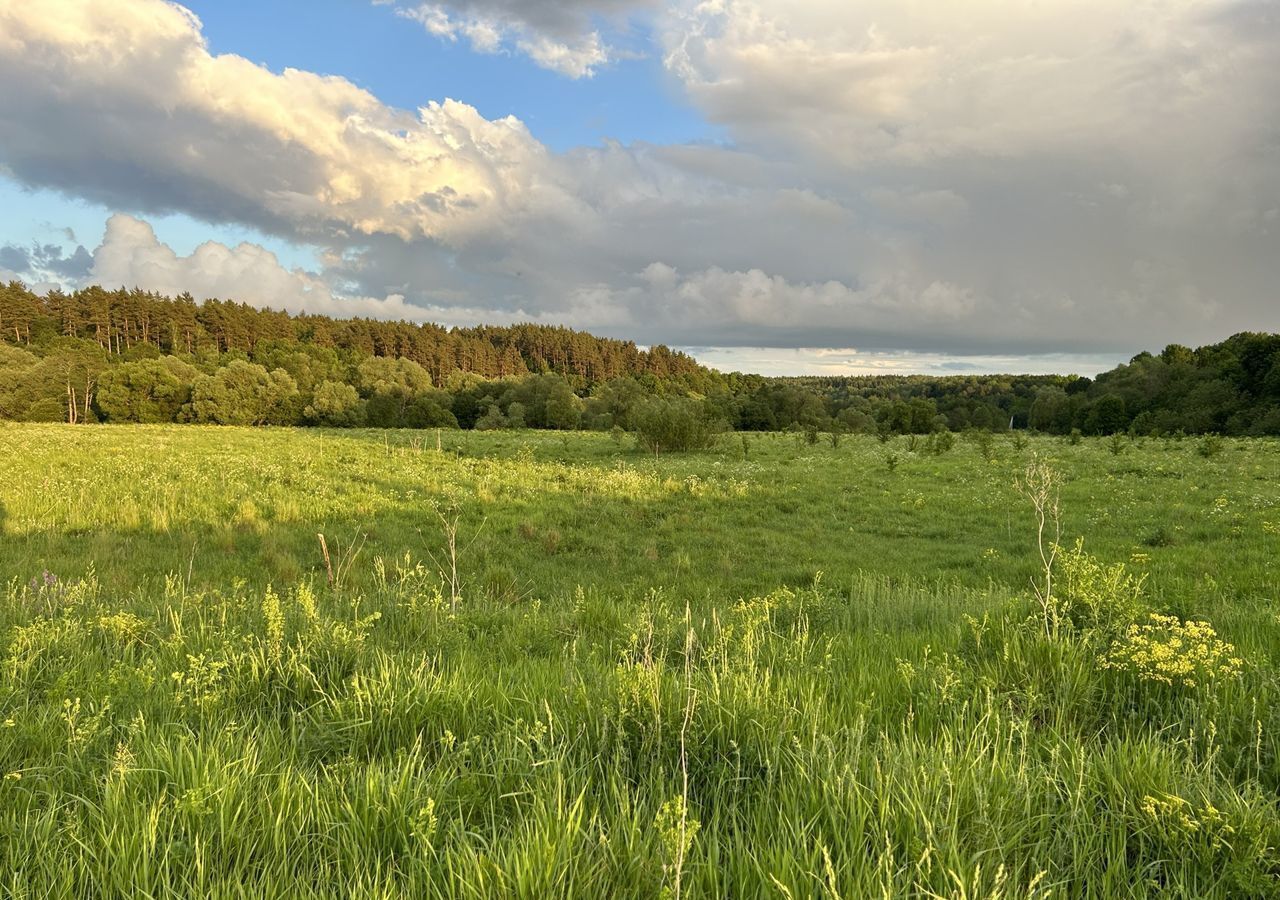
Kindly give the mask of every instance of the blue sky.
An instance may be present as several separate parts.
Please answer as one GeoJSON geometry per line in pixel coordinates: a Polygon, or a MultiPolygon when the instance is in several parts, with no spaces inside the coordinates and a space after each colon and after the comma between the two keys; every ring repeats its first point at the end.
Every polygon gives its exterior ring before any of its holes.
{"type": "Polygon", "coordinates": [[[690,349],[718,368],[771,372],[1095,371],[1169,342],[1202,345],[1241,330],[1280,330],[1280,153],[1280,110],[1271,99],[1280,59],[1280,24],[1263,0],[1185,0],[1152,8],[1116,6],[1108,0],[1049,0],[1012,9],[996,0],[969,3],[817,0],[407,0],[336,3],[138,0],[62,0],[56,17],[29,3],[0,4],[0,218],[0,276],[74,287],[96,281],[243,300],[277,308],[464,324],[540,321],[690,349]]]}
{"type": "Polygon", "coordinates": [[[344,2],[201,0],[185,4],[200,17],[211,51],[235,53],[279,71],[287,66],[346,77],[392,106],[411,110],[432,100],[459,99],[475,106],[487,119],[515,115],[525,122],[538,140],[557,151],[599,143],[606,139],[627,143],[642,141],[664,144],[723,139],[721,130],[708,124],[681,94],[678,82],[666,72],[644,25],[637,24],[629,34],[610,33],[640,58],[624,59],[600,69],[591,78],[569,79],[535,65],[517,53],[476,54],[465,43],[433,39],[414,23],[396,15],[394,6],[344,2]]]}

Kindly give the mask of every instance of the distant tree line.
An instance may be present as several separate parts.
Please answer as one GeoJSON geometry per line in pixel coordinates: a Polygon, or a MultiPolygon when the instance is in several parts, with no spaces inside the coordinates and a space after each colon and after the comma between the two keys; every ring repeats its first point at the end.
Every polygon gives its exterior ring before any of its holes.
{"type": "Polygon", "coordinates": [[[0,287],[0,418],[34,421],[307,425],[337,427],[617,429],[636,433],[650,449],[703,446],[720,430],[790,430],[882,434],[1026,428],[1055,433],[1176,433],[1280,434],[1280,335],[1242,334],[1198,351],[1173,345],[1157,356],[1145,353],[1094,380],[1069,376],[910,376],[770,378],[709,370],[685,354],[658,345],[644,351],[631,342],[600,338],[567,328],[533,325],[447,329],[434,325],[288,314],[232,302],[92,287],[40,296],[16,281],[0,287]]]}
{"type": "Polygon", "coordinates": [[[1082,377],[1062,386],[1047,386],[1038,392],[1030,408],[1028,423],[1033,429],[1060,434],[1078,430],[1085,434],[1109,434],[1126,430],[1145,435],[1218,433],[1233,435],[1280,435],[1280,334],[1239,333],[1220,343],[1193,349],[1180,345],[1170,345],[1157,355],[1146,352],[1092,380],[1082,377]]]}

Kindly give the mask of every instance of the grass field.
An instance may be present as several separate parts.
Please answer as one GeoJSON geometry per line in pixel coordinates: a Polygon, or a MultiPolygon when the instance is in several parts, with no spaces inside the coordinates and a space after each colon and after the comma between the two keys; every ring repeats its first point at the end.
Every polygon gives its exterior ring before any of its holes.
{"type": "Polygon", "coordinates": [[[788,435],[728,436],[714,452],[653,458],[601,434],[442,432],[411,432],[6,425],[0,433],[0,896],[13,897],[869,897],[1280,897],[1280,441],[964,439],[937,455],[922,440],[857,438],[811,446],[788,435]],[[1062,543],[1053,617],[1040,611],[1031,584],[1043,576],[1031,504],[1014,487],[1034,458],[1061,476],[1062,543]],[[458,582],[450,583],[446,524],[456,522],[458,582]]]}

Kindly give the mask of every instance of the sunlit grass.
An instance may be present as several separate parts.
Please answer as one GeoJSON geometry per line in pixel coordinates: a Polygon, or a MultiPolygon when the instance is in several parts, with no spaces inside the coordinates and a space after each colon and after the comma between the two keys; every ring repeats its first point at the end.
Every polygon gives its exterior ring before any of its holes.
{"type": "Polygon", "coordinates": [[[25,426],[0,428],[0,568],[9,584],[0,602],[0,892],[7,896],[548,897],[786,897],[1271,896],[1280,891],[1280,728],[1275,675],[1280,639],[1276,608],[1280,443],[1231,441],[1209,460],[1190,442],[1144,441],[1115,456],[1103,442],[997,442],[993,461],[967,440],[938,457],[865,438],[810,447],[789,436],[757,436],[710,453],[652,458],[602,435],[498,434],[422,433],[25,426]],[[1086,538],[1071,601],[1083,612],[1050,638],[1035,624],[1029,579],[1035,572],[1031,517],[1012,484],[1033,451],[1063,474],[1064,536],[1086,538]],[[1151,613],[1210,623],[1229,665],[1207,678],[1160,681],[1108,654],[1124,627],[1096,611],[1105,607],[1147,623],[1151,613]],[[443,507],[460,515],[462,598],[455,610],[439,573],[443,507]],[[1145,575],[1138,612],[1107,598],[1145,575]]]}

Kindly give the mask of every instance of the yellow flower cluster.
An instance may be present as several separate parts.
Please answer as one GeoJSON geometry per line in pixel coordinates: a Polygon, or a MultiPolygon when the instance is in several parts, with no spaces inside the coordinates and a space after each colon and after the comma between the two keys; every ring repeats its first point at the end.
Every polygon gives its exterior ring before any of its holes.
{"type": "Polygon", "coordinates": [[[147,623],[135,614],[125,611],[120,611],[107,615],[103,615],[98,618],[97,625],[99,630],[122,643],[127,643],[138,639],[146,631],[147,623]]]}
{"type": "Polygon", "coordinates": [[[1236,831],[1220,810],[1207,801],[1197,810],[1187,799],[1171,794],[1162,797],[1144,796],[1140,809],[1144,815],[1154,821],[1168,833],[1182,832],[1184,837],[1198,834],[1210,840],[1215,848],[1227,843],[1236,831]]]}
{"type": "Polygon", "coordinates": [[[1101,661],[1102,667],[1130,671],[1141,680],[1194,687],[1219,677],[1238,675],[1244,662],[1236,655],[1234,646],[1220,639],[1210,623],[1202,621],[1181,621],[1177,617],[1151,614],[1149,624],[1131,624],[1120,639],[1114,642],[1101,661]]]}

